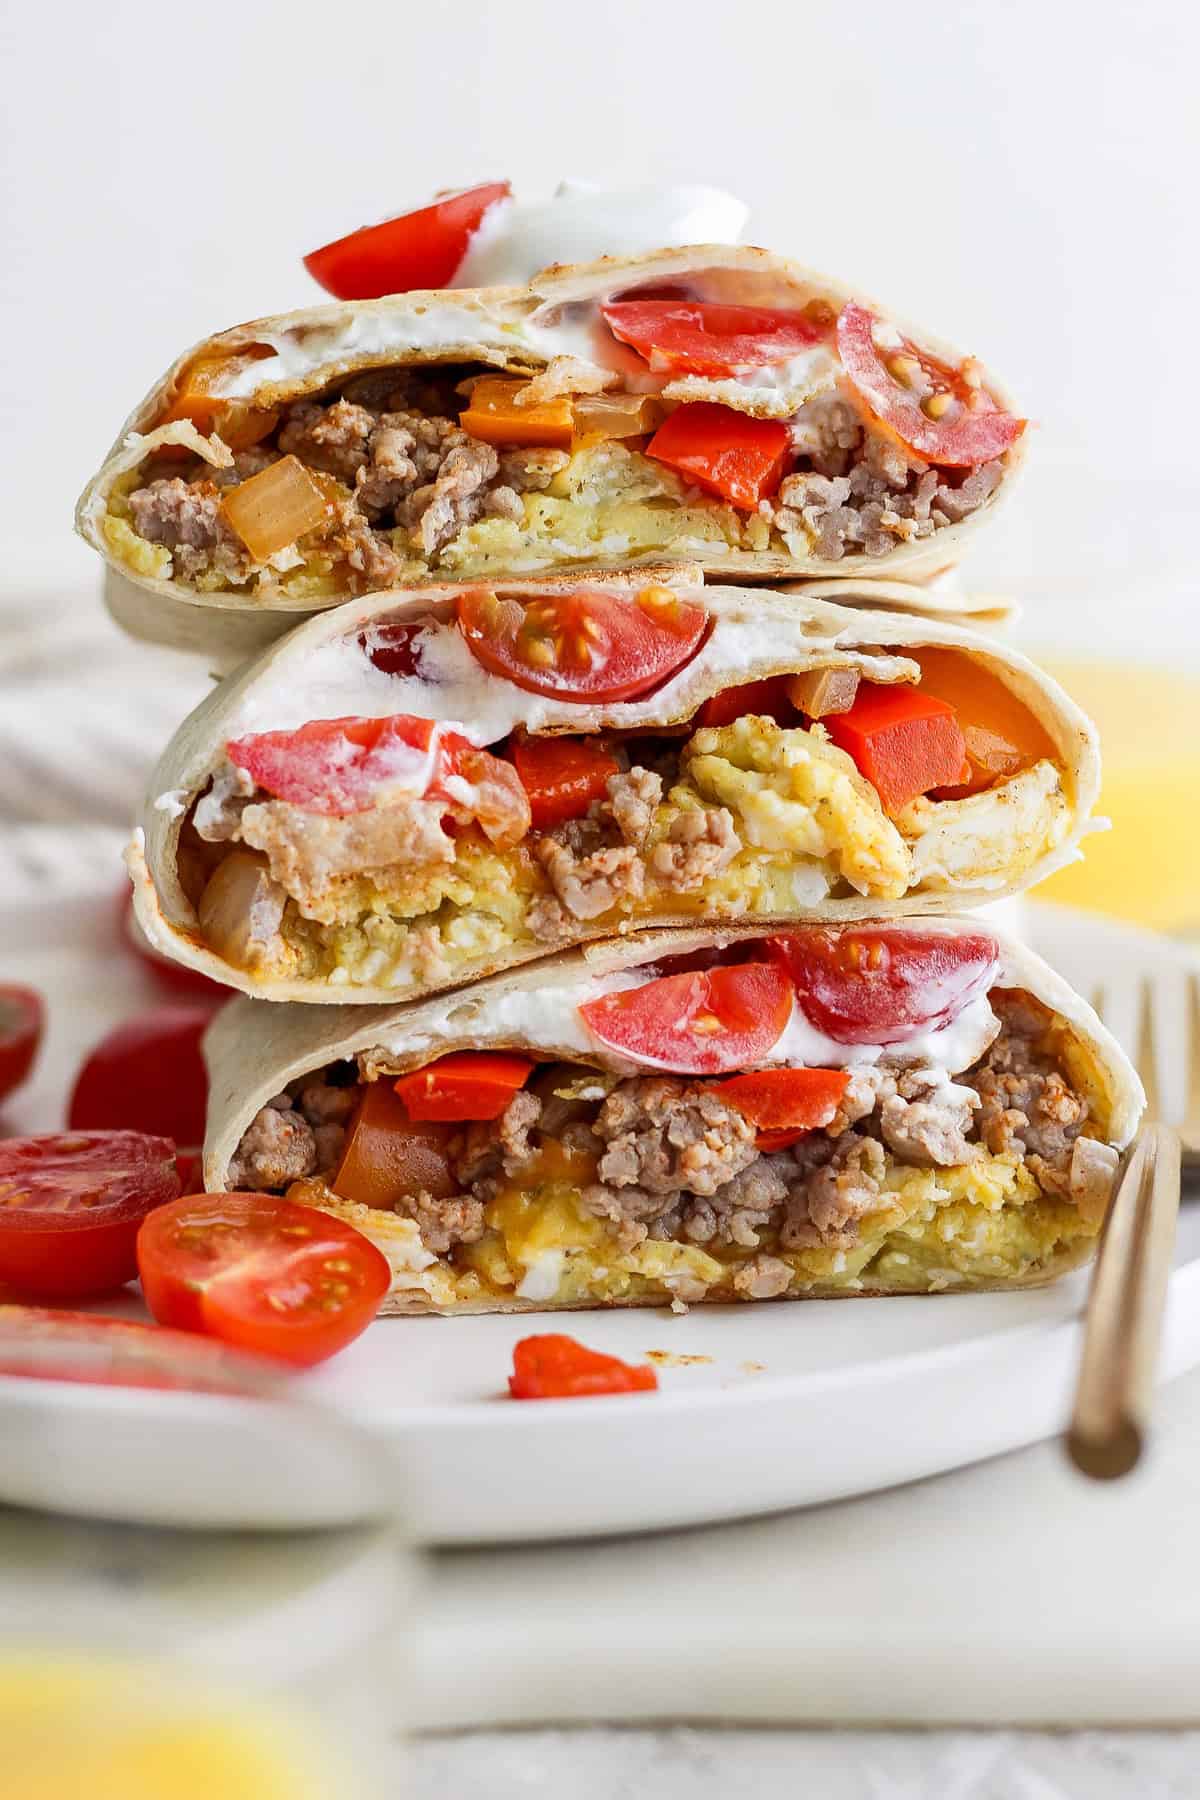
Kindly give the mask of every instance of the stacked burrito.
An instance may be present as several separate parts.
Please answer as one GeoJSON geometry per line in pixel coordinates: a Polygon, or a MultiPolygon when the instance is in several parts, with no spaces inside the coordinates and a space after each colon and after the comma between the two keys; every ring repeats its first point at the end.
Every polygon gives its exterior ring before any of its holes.
{"type": "Polygon", "coordinates": [[[1098,743],[1087,717],[1026,657],[947,618],[941,578],[1008,498],[1025,452],[1027,427],[989,370],[856,292],[760,248],[706,244],[553,266],[523,281],[388,293],[240,325],[187,352],[136,409],[79,505],[79,529],[106,559],[109,608],[137,636],[203,651],[226,674],[163,752],[129,856],[140,927],[163,953],[242,992],[209,1033],[208,1189],[274,1192],[348,1220],[383,1249],[394,1275],[384,1311],[449,1313],[1010,1288],[1050,1280],[1094,1250],[1118,1162],[1144,1103],[1134,1072],[1089,1007],[1031,953],[972,909],[1025,889],[1078,853],[1099,789],[1098,743]]]}

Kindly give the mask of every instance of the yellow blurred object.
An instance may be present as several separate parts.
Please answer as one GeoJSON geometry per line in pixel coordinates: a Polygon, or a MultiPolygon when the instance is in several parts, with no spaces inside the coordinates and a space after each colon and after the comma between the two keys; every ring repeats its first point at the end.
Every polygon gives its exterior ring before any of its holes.
{"type": "Polygon", "coordinates": [[[174,1800],[349,1800],[360,1792],[305,1722],[267,1704],[248,1705],[177,1673],[169,1677],[153,1666],[123,1660],[33,1653],[0,1655],[0,1800],[174,1800]]]}
{"type": "Polygon", "coordinates": [[[1037,898],[1083,907],[1163,931],[1200,933],[1200,832],[1196,829],[1200,802],[1200,678],[1129,665],[1056,663],[1050,659],[1046,666],[1096,722],[1101,736],[1104,774],[1098,812],[1112,820],[1112,832],[1087,836],[1083,844],[1085,861],[1068,867],[1037,888],[1037,898]]]}

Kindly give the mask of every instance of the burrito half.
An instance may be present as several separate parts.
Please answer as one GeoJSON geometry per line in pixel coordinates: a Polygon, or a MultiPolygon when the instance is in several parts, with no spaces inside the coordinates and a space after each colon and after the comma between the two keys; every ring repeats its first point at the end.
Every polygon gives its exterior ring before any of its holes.
{"type": "Polygon", "coordinates": [[[709,246],[547,270],[527,287],[423,292],[315,308],[234,327],[185,354],[135,410],[77,509],[80,531],[145,598],[115,601],[125,623],[153,634],[153,601],[314,612],[367,591],[477,577],[500,579],[574,569],[622,568],[690,558],[727,578],[771,579],[874,574],[912,579],[948,566],[1010,487],[1024,450],[1024,425],[984,367],[825,278],[761,249],[709,246]]]}
{"type": "Polygon", "coordinates": [[[1092,727],[1061,690],[1016,653],[947,625],[756,590],[658,585],[630,577],[601,587],[570,580],[552,589],[499,585],[367,598],[309,622],[217,690],[182,726],[153,776],[143,835],[130,854],[142,927],[160,950],[264,998],[329,1002],[397,1000],[476,978],[594,937],[697,920],[854,919],[879,912],[951,911],[1024,888],[1073,855],[1097,793],[1098,759],[1092,727]]]}
{"type": "Polygon", "coordinates": [[[385,1311],[448,1313],[1009,1288],[1044,1282],[1086,1259],[1097,1241],[1119,1152],[1134,1132],[1144,1099],[1133,1070],[1089,1008],[1032,953],[965,919],[796,929],[770,937],[702,928],[607,943],[413,1007],[324,1011],[239,1000],[219,1014],[206,1046],[212,1081],[206,1186],[279,1192],[347,1219],[380,1246],[394,1273],[385,1311]]]}

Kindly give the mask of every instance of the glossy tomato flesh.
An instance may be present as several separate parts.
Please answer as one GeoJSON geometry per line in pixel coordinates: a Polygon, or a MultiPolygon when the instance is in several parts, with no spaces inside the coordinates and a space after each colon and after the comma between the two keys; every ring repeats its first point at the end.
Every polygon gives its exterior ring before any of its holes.
{"type": "Polygon", "coordinates": [[[764,1058],[787,1027],[793,1003],[792,983],[785,968],[777,962],[749,962],[663,977],[583,1004],[578,1010],[591,1031],[603,1043],[642,1064],[673,1072],[703,1075],[724,1073],[764,1058]]]}
{"type": "Polygon", "coordinates": [[[200,1042],[213,1014],[208,1009],[194,1006],[164,1006],[137,1016],[114,1028],[90,1053],[77,1076],[68,1111],[68,1126],[81,1130],[128,1129],[170,1138],[183,1149],[199,1145],[205,1136],[208,1083],[200,1042]]]}
{"type": "Polygon", "coordinates": [[[16,984],[2,984],[0,988],[0,1101],[25,1081],[30,1073],[43,1035],[45,1019],[44,1001],[34,989],[16,984]]]}
{"type": "Polygon", "coordinates": [[[433,202],[428,206],[372,226],[363,227],[304,256],[304,266],[327,292],[342,300],[372,299],[388,294],[449,286],[466,254],[471,239],[491,207],[512,194],[508,181],[483,184],[433,202]]]}
{"type": "Polygon", "coordinates": [[[841,930],[815,927],[771,939],[794,979],[798,1006],[811,1023],[836,1042],[886,1045],[901,1042],[918,1032],[950,1023],[970,1000],[990,987],[997,973],[999,952],[996,940],[986,932],[938,933],[902,927],[852,927],[841,930]]]}
{"type": "Polygon", "coordinates": [[[149,1215],[137,1237],[137,1259],[144,1295],[154,1317],[162,1324],[219,1338],[226,1343],[302,1367],[321,1362],[357,1337],[371,1321],[390,1284],[389,1265],[380,1251],[355,1228],[318,1210],[259,1193],[187,1196],[149,1215]]]}
{"type": "Polygon", "coordinates": [[[631,699],[656,689],[692,659],[708,631],[708,615],[703,607],[683,601],[671,589],[653,584],[629,597],[598,589],[536,595],[523,601],[476,589],[458,599],[458,624],[473,655],[486,669],[531,692],[567,701],[602,703],[631,699]]]}
{"type": "Polygon", "coordinates": [[[824,319],[803,311],[644,297],[610,303],[600,310],[615,337],[634,348],[655,371],[725,377],[758,367],[783,362],[813,346],[830,335],[832,312],[824,319]]]}
{"type": "Polygon", "coordinates": [[[895,347],[881,348],[874,339],[878,319],[853,301],[844,307],[837,324],[837,344],[843,367],[864,403],[876,418],[922,458],[944,466],[974,467],[998,457],[1018,440],[1027,423],[1001,409],[978,380],[973,364],[952,368],[905,340],[895,347]]]}
{"type": "Polygon", "coordinates": [[[78,1298],[110,1292],[136,1275],[135,1243],[140,1223],[149,1211],[174,1199],[180,1192],[174,1145],[164,1137],[121,1130],[54,1134],[32,1138],[0,1140],[0,1284],[37,1297],[78,1298]]]}
{"type": "Polygon", "coordinates": [[[532,737],[513,741],[509,754],[529,798],[533,829],[545,832],[568,820],[584,816],[593,803],[605,799],[608,781],[619,772],[619,763],[603,744],[587,738],[559,737],[532,737]]]}
{"type": "Polygon", "coordinates": [[[514,1348],[513,1373],[509,1378],[510,1395],[517,1400],[537,1400],[588,1397],[654,1390],[658,1385],[656,1372],[649,1365],[630,1365],[619,1359],[590,1349],[565,1334],[541,1334],[520,1340],[514,1348]]]}

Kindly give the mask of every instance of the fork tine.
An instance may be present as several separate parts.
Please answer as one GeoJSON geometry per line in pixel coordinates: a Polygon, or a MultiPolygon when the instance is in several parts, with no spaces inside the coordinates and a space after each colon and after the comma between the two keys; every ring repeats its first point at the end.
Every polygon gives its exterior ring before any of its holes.
{"type": "Polygon", "coordinates": [[[1147,1105],[1146,1117],[1151,1120],[1160,1118],[1161,1108],[1155,1047],[1152,985],[1148,979],[1142,979],[1139,983],[1136,1052],[1133,1060],[1146,1091],[1147,1105]]]}
{"type": "Polygon", "coordinates": [[[1186,1096],[1182,1132],[1189,1143],[1200,1141],[1200,978],[1192,974],[1188,982],[1187,1028],[1185,1049],[1186,1067],[1186,1096]]]}

